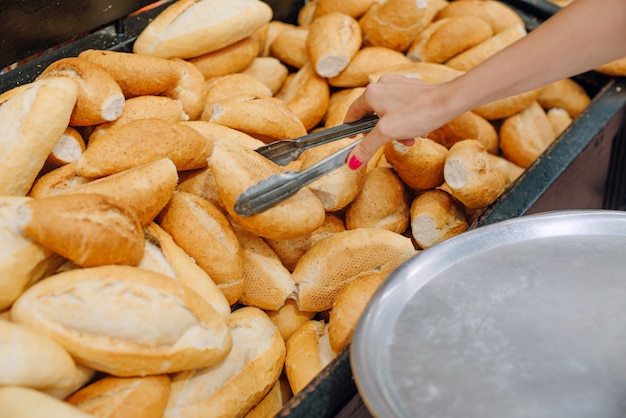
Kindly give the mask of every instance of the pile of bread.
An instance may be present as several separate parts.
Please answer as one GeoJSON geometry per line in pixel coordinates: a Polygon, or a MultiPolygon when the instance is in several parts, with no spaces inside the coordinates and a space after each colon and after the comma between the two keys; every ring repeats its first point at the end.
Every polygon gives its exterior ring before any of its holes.
{"type": "Polygon", "coordinates": [[[9,416],[190,417],[272,416],[349,345],[357,320],[376,289],[395,268],[424,249],[466,230],[473,217],[496,200],[590,102],[585,90],[570,79],[467,112],[409,147],[392,142],[370,164],[356,171],[340,168],[267,211],[246,218],[232,209],[238,194],[280,170],[300,170],[358,139],[348,138],[310,150],[284,168],[253,151],[264,143],[293,138],[342,123],[347,108],[369,83],[390,72],[438,83],[457,76],[526,33],[520,17],[496,0],[394,0],[308,1],[299,12],[297,25],[273,20],[272,9],[260,0],[182,0],[169,4],[138,36],[132,53],[93,49],[51,63],[36,80],[0,94],[0,410],[9,416]]]}

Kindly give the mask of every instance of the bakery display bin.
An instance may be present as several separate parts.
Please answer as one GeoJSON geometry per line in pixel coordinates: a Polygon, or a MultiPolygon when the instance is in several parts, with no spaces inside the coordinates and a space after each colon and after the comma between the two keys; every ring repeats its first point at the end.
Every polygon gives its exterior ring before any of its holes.
{"type": "MultiPolygon", "coordinates": [[[[626,79],[610,77],[592,71],[575,77],[592,98],[591,104],[551,146],[489,207],[471,224],[474,228],[523,215],[557,209],[623,209],[626,203],[626,79]]],[[[51,2],[41,0],[25,2],[14,0],[0,0],[4,16],[0,52],[2,68],[22,60],[21,65],[0,75],[0,93],[33,80],[51,63],[63,57],[74,56],[86,49],[106,49],[129,52],[136,37],[149,22],[169,4],[168,2],[140,13],[131,13],[153,2],[147,0],[125,1],[118,0],[81,2],[76,0],[51,2]]],[[[346,348],[303,390],[289,401],[276,416],[280,417],[335,417],[358,396],[351,369],[349,348],[346,348]]],[[[505,2],[518,11],[530,31],[557,9],[535,9],[537,1],[519,1],[507,0],[505,2]]],[[[304,0],[266,0],[274,11],[274,19],[295,23],[298,10],[304,5],[304,0]]]]}

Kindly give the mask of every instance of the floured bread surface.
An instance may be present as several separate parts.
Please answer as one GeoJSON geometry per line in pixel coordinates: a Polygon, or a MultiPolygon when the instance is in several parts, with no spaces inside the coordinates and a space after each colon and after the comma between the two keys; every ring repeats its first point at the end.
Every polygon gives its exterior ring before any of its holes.
{"type": "Polygon", "coordinates": [[[118,376],[139,376],[168,373],[212,365],[222,360],[231,348],[231,336],[223,319],[208,303],[188,287],[161,274],[128,266],[105,266],[72,270],[54,275],[32,287],[15,302],[11,311],[12,319],[50,336],[69,351],[77,361],[94,369],[118,376]]]}
{"type": "Polygon", "coordinates": [[[252,150],[247,149],[227,141],[217,141],[214,146],[213,152],[209,160],[209,165],[218,186],[219,192],[225,208],[235,221],[245,229],[262,237],[272,239],[289,239],[305,235],[320,227],[325,221],[325,210],[320,200],[306,187],[300,190],[294,195],[280,203],[258,214],[247,217],[237,214],[233,208],[239,195],[252,186],[274,174],[282,172],[279,166],[252,150]]]}

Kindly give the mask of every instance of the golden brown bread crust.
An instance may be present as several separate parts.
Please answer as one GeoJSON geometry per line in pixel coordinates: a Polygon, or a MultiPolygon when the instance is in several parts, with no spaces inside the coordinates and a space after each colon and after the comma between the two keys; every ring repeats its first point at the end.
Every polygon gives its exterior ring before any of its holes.
{"type": "Polygon", "coordinates": [[[540,97],[543,87],[498,100],[475,108],[471,111],[484,119],[493,120],[503,119],[516,114],[525,109],[540,97]]]}
{"type": "Polygon", "coordinates": [[[463,71],[457,70],[443,64],[424,62],[409,62],[411,63],[399,64],[387,67],[380,71],[372,73],[368,77],[371,82],[376,82],[383,75],[388,74],[403,75],[407,77],[420,79],[420,80],[433,83],[440,83],[448,81],[457,77],[463,73],[463,71]]]}
{"type": "Polygon", "coordinates": [[[300,68],[309,61],[307,49],[307,41],[309,33],[308,27],[295,26],[285,27],[281,26],[271,43],[269,49],[269,55],[278,59],[283,63],[294,68],[300,68]]]}
{"type": "Polygon", "coordinates": [[[241,73],[251,75],[258,79],[270,89],[274,96],[282,87],[289,73],[289,69],[275,57],[256,57],[249,66],[242,70],[241,73]]]}
{"type": "Polygon", "coordinates": [[[369,75],[395,65],[406,64],[412,62],[405,54],[387,47],[374,46],[360,48],[344,70],[337,75],[328,79],[328,84],[334,87],[346,88],[363,87],[369,83],[369,75]]]}
{"type": "Polygon", "coordinates": [[[168,375],[156,375],[143,377],[124,377],[106,376],[97,381],[86,386],[65,399],[66,402],[89,414],[100,417],[115,418],[131,417],[144,418],[161,418],[165,409],[170,391],[171,381],[168,375]]]}
{"type": "Polygon", "coordinates": [[[282,374],[268,393],[255,407],[246,414],[244,418],[263,418],[275,416],[278,412],[289,400],[293,396],[287,380],[282,374]]]}
{"type": "Polygon", "coordinates": [[[484,0],[480,1],[468,0],[456,0],[450,2],[437,12],[434,20],[455,16],[476,16],[482,18],[492,26],[494,34],[502,31],[516,25],[523,25],[523,20],[515,11],[506,4],[502,2],[493,0],[484,0]]]}
{"type": "Polygon", "coordinates": [[[322,15],[333,12],[340,12],[348,15],[354,18],[359,18],[374,4],[376,0],[345,0],[341,1],[329,0],[318,0],[314,2],[312,1],[308,3],[315,3],[316,5],[314,12],[313,18],[316,18],[322,15]]]}
{"type": "Polygon", "coordinates": [[[76,161],[84,151],[86,146],[83,137],[77,130],[70,126],[69,125],[61,136],[49,155],[46,161],[46,166],[54,168],[76,161]]]}
{"type": "Polygon", "coordinates": [[[206,82],[207,92],[203,106],[203,110],[200,117],[201,120],[209,121],[213,113],[215,104],[233,97],[242,96],[251,96],[257,98],[272,96],[272,90],[255,77],[244,73],[234,73],[223,76],[212,78],[206,82]]]}
{"type": "Polygon", "coordinates": [[[570,117],[574,119],[587,108],[591,101],[589,96],[582,86],[575,81],[569,78],[564,78],[548,85],[543,88],[537,100],[542,107],[547,110],[554,108],[558,108],[566,110],[570,117]]]}
{"type": "Polygon", "coordinates": [[[386,160],[393,168],[401,179],[413,190],[420,191],[438,187],[444,182],[443,171],[446,155],[448,151],[446,147],[428,138],[417,137],[413,146],[408,147],[396,141],[388,144],[385,148],[384,153],[386,160]]]}
{"type": "Polygon", "coordinates": [[[546,114],[551,125],[554,133],[557,138],[566,130],[573,121],[571,117],[568,112],[564,109],[554,107],[547,110],[546,114]]]}
{"type": "Polygon", "coordinates": [[[460,114],[457,117],[426,135],[431,139],[449,148],[456,142],[467,139],[475,139],[482,143],[487,151],[494,154],[498,154],[499,136],[493,124],[484,118],[471,111],[460,114]]]}
{"type": "Polygon", "coordinates": [[[144,240],[142,228],[136,213],[125,204],[112,197],[99,194],[86,194],[61,194],[28,201],[18,209],[18,224],[25,234],[45,247],[78,265],[86,267],[115,264],[137,265],[143,256],[144,240]]]}
{"type": "Polygon", "coordinates": [[[43,416],[61,416],[67,418],[90,418],[92,416],[81,411],[71,405],[41,391],[24,387],[14,386],[4,386],[0,388],[0,408],[5,416],[25,418],[35,418],[43,416]]]}
{"type": "Polygon", "coordinates": [[[187,286],[164,275],[135,267],[110,265],[106,266],[71,270],[51,276],[28,289],[12,306],[11,318],[51,337],[64,347],[78,362],[99,371],[120,377],[164,374],[214,365],[223,360],[230,350],[232,341],[229,329],[220,315],[203,299],[187,286]]]}
{"type": "Polygon", "coordinates": [[[431,189],[421,193],[412,201],[410,210],[411,216],[411,233],[417,244],[423,249],[428,248],[436,244],[461,233],[468,229],[469,225],[465,215],[463,206],[452,197],[448,192],[438,189],[431,189]]]}
{"type": "Polygon", "coordinates": [[[180,68],[180,74],[177,83],[163,93],[165,96],[179,101],[182,105],[183,110],[190,120],[194,120],[198,118],[203,109],[207,88],[204,76],[196,66],[189,62],[178,58],[172,58],[171,60],[179,64],[180,68]]]}
{"type": "Polygon", "coordinates": [[[258,55],[260,46],[258,39],[250,36],[240,40],[233,44],[212,52],[188,59],[188,62],[192,63],[200,72],[206,80],[212,78],[240,72],[251,64],[258,55]]]}
{"type": "Polygon", "coordinates": [[[358,87],[352,88],[341,89],[331,94],[324,122],[324,128],[330,128],[342,124],[348,109],[354,100],[362,94],[365,88],[366,87],[358,87]]]}
{"type": "Polygon", "coordinates": [[[324,367],[319,351],[319,340],[326,332],[324,320],[309,320],[300,326],[290,337],[286,342],[285,373],[287,377],[292,391],[294,395],[300,392],[324,367]]]}
{"type": "Polygon", "coordinates": [[[28,197],[38,198],[57,193],[62,191],[71,189],[75,187],[86,183],[93,180],[76,175],[76,168],[77,162],[73,162],[61,166],[46,173],[37,178],[28,193],[28,197]]]}
{"type": "Polygon", "coordinates": [[[288,298],[282,306],[276,310],[266,310],[265,312],[272,321],[279,331],[284,340],[287,341],[292,334],[302,325],[313,318],[316,314],[316,312],[311,312],[301,311],[299,308],[296,300],[292,298],[288,298]]]}
{"type": "Polygon", "coordinates": [[[626,57],[618,59],[605,64],[597,68],[596,71],[610,76],[614,76],[618,77],[622,76],[626,76],[626,57]]]}

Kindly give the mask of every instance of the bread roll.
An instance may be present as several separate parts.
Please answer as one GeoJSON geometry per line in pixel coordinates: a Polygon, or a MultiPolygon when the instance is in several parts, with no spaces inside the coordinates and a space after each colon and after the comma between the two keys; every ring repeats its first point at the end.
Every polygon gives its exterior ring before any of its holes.
{"type": "Polygon", "coordinates": [[[252,36],[248,36],[230,45],[215,51],[188,59],[201,73],[206,80],[216,77],[219,77],[240,72],[251,64],[258,55],[260,46],[258,40],[252,36]]]}
{"type": "Polygon", "coordinates": [[[368,77],[371,83],[378,81],[381,76],[387,74],[403,75],[410,78],[414,78],[431,83],[442,83],[453,79],[464,73],[463,71],[457,70],[442,64],[423,62],[410,62],[412,63],[398,64],[387,67],[380,71],[372,73],[368,77]]]}
{"type": "Polygon", "coordinates": [[[441,185],[444,181],[443,171],[446,155],[448,151],[443,145],[437,143],[430,139],[421,137],[415,138],[415,144],[408,147],[397,141],[393,141],[385,146],[384,153],[386,160],[393,168],[400,178],[412,189],[416,191],[420,191],[434,188],[441,185]]]}
{"type": "Polygon", "coordinates": [[[89,49],[79,53],[78,57],[99,65],[105,69],[117,82],[126,98],[144,95],[158,95],[177,84],[180,76],[180,67],[176,62],[161,58],[135,53],[106,50],[89,49]]]}
{"type": "Polygon", "coordinates": [[[506,185],[507,187],[517,179],[525,170],[525,169],[499,155],[496,155],[489,153],[488,156],[494,163],[501,166],[506,174],[506,185]]]}
{"type": "Polygon", "coordinates": [[[411,233],[417,244],[423,249],[429,248],[436,244],[461,233],[467,230],[469,226],[462,205],[457,202],[450,194],[443,190],[437,189],[431,189],[421,193],[412,201],[410,210],[411,216],[411,233]]]}
{"type": "Polygon", "coordinates": [[[203,75],[197,67],[191,63],[181,59],[172,58],[172,60],[180,64],[181,68],[178,83],[164,92],[164,96],[180,101],[184,111],[188,116],[189,119],[194,120],[198,118],[202,111],[204,106],[205,97],[207,93],[207,89],[203,75]]]}
{"type": "Polygon", "coordinates": [[[75,80],[78,87],[78,94],[77,101],[70,119],[70,125],[77,126],[88,126],[115,120],[122,114],[125,98],[120,87],[114,78],[102,67],[89,61],[75,57],[68,57],[56,60],[51,64],[39,75],[38,79],[53,77],[67,77],[75,80]]]}
{"type": "Polygon", "coordinates": [[[83,412],[69,404],[49,395],[37,390],[24,387],[12,386],[0,387],[0,408],[3,412],[3,416],[9,417],[30,418],[38,418],[44,416],[51,416],[69,418],[93,418],[93,416],[83,412]]]}
{"type": "Polygon", "coordinates": [[[234,206],[238,196],[250,187],[273,174],[282,172],[279,166],[252,150],[246,149],[228,141],[218,141],[215,145],[209,161],[209,166],[216,181],[221,199],[228,214],[240,225],[245,229],[263,238],[276,239],[290,239],[308,234],[321,226],[325,219],[325,211],[321,201],[306,187],[301,189],[294,195],[280,203],[258,214],[247,217],[239,215],[234,211],[234,206]]]}
{"type": "Polygon", "coordinates": [[[68,126],[65,131],[61,136],[49,155],[46,162],[49,166],[56,167],[67,164],[71,162],[77,161],[84,151],[86,146],[84,140],[79,132],[75,129],[69,126],[68,126]]]}
{"type": "Polygon", "coordinates": [[[28,326],[51,337],[64,347],[78,362],[94,369],[120,377],[162,374],[214,365],[222,361],[231,349],[231,335],[221,316],[203,299],[187,286],[164,275],[135,267],[110,265],[99,267],[70,270],[50,277],[27,290],[14,304],[10,314],[14,321],[28,326]]]}
{"type": "Polygon", "coordinates": [[[316,242],[300,259],[292,274],[294,279],[298,284],[298,301],[301,310],[321,312],[330,309],[339,291],[349,282],[372,271],[389,272],[414,255],[416,251],[410,239],[394,232],[378,228],[360,228],[336,233],[316,242]]]}
{"type": "Polygon", "coordinates": [[[164,58],[180,57],[184,59],[195,57],[215,51],[233,44],[253,34],[272,19],[273,11],[269,5],[259,0],[231,0],[227,2],[219,0],[183,0],[172,4],[163,11],[148,24],[139,35],[133,45],[133,52],[141,54],[164,58]]]}
{"type": "Polygon", "coordinates": [[[38,198],[57,193],[58,192],[71,189],[75,187],[86,183],[93,180],[76,175],[76,168],[77,162],[73,162],[61,166],[46,173],[38,177],[28,193],[28,196],[34,198],[38,198]]]}
{"type": "Polygon", "coordinates": [[[369,82],[369,75],[395,65],[411,63],[411,60],[404,54],[391,48],[375,46],[361,48],[352,59],[345,69],[337,75],[328,79],[328,84],[334,87],[349,88],[366,86],[369,82]]]}
{"type": "Polygon", "coordinates": [[[87,413],[97,417],[108,418],[126,417],[149,418],[161,418],[165,409],[170,391],[171,383],[170,378],[164,375],[141,377],[121,377],[107,376],[81,389],[67,398],[66,402],[87,413]]]}
{"type": "Polygon", "coordinates": [[[544,110],[537,102],[533,102],[530,106],[518,113],[504,120],[500,128],[500,147],[504,156],[514,163],[526,169],[539,155],[543,153],[556,138],[550,122],[544,110]]]}
{"type": "Polygon", "coordinates": [[[244,418],[263,418],[275,416],[279,411],[293,396],[287,380],[283,375],[281,375],[270,391],[265,396],[255,407],[246,414],[244,418]]]}
{"type": "Polygon", "coordinates": [[[347,208],[345,215],[346,228],[350,229],[363,228],[382,228],[398,233],[404,233],[409,223],[409,208],[407,199],[408,193],[406,186],[395,172],[390,168],[381,167],[372,169],[366,173],[363,185],[360,192],[347,208]]]}
{"type": "Polygon", "coordinates": [[[571,117],[568,112],[564,109],[554,107],[547,110],[546,114],[553,130],[555,137],[559,137],[569,126],[573,121],[571,117]]]}
{"type": "Polygon", "coordinates": [[[17,225],[26,235],[42,245],[76,264],[84,267],[111,264],[137,265],[142,258],[144,243],[143,232],[137,216],[127,205],[111,197],[99,194],[61,194],[27,201],[18,208],[17,225]]]}
{"type": "Polygon", "coordinates": [[[330,95],[330,89],[327,81],[316,73],[310,63],[307,63],[298,71],[288,85],[275,96],[282,101],[288,109],[298,117],[307,131],[311,130],[317,126],[322,120],[327,111],[330,95]]]}
{"type": "Polygon", "coordinates": [[[229,318],[231,310],[227,299],[212,279],[181,247],[176,244],[171,236],[156,223],[152,223],[144,229],[146,238],[146,250],[143,258],[138,267],[158,272],[169,276],[185,284],[206,300],[226,322],[229,318]]]}
{"type": "Polygon", "coordinates": [[[242,248],[243,266],[243,293],[238,301],[244,305],[257,307],[264,310],[277,310],[285,303],[286,299],[294,293],[297,288],[289,270],[284,266],[279,258],[263,239],[234,224],[233,228],[242,248]]]}
{"type": "Polygon", "coordinates": [[[283,264],[289,271],[293,271],[299,259],[310,247],[316,241],[323,238],[332,233],[346,230],[343,220],[336,215],[330,213],[326,213],[324,223],[318,228],[309,234],[294,238],[285,240],[265,239],[265,241],[274,251],[281,260],[283,264]]]}
{"type": "Polygon", "coordinates": [[[328,78],[335,77],[345,69],[361,47],[362,41],[361,29],[357,20],[346,14],[339,12],[331,12],[323,15],[315,19],[309,27],[309,33],[306,42],[307,53],[313,69],[321,77],[328,78]]]}
{"type": "Polygon", "coordinates": [[[170,159],[179,171],[206,167],[207,159],[211,152],[211,143],[194,129],[176,122],[172,123],[158,118],[134,120],[106,131],[98,140],[90,144],[77,162],[76,173],[81,176],[92,178],[98,178],[113,174],[164,158],[170,159]]]}
{"type": "Polygon", "coordinates": [[[591,100],[589,96],[582,86],[575,81],[569,78],[565,78],[549,84],[541,89],[541,93],[537,99],[540,105],[546,109],[558,108],[566,110],[570,117],[573,119],[580,115],[589,105],[591,100]]]}
{"type": "Polygon", "coordinates": [[[308,27],[293,26],[293,27],[282,28],[271,43],[269,50],[269,55],[278,59],[283,63],[294,68],[300,68],[309,61],[309,56],[307,50],[307,41],[309,33],[308,27]]]}
{"type": "Polygon", "coordinates": [[[340,2],[332,0],[316,0],[316,7],[314,11],[314,19],[325,14],[335,12],[340,12],[348,15],[356,19],[362,16],[375,2],[375,0],[344,0],[340,2]]]}
{"type": "Polygon", "coordinates": [[[58,399],[64,399],[81,388],[85,386],[94,379],[97,374],[96,370],[80,364],[76,364],[76,371],[70,382],[63,386],[43,388],[39,390],[58,399]]]}
{"type": "Polygon", "coordinates": [[[0,143],[4,145],[0,150],[0,172],[12,174],[0,176],[0,194],[9,195],[26,195],[49,155],[68,126],[78,95],[77,83],[68,77],[54,77],[33,82],[5,102],[0,107],[0,124],[3,128],[0,132],[0,143]]]}
{"type": "Polygon", "coordinates": [[[214,105],[227,99],[239,96],[252,96],[256,98],[267,97],[272,97],[272,91],[263,82],[251,75],[240,73],[235,73],[208,80],[206,84],[207,90],[200,119],[209,121],[214,111],[214,105]]]}
{"type": "Polygon", "coordinates": [[[345,116],[349,107],[354,101],[357,98],[363,93],[365,87],[357,87],[355,88],[351,88],[341,89],[331,94],[325,118],[324,125],[325,128],[330,128],[344,123],[345,116]]]}
{"type": "Polygon", "coordinates": [[[626,76],[626,57],[621,58],[602,65],[596,69],[596,71],[606,75],[617,77],[626,76]]]}
{"type": "Polygon", "coordinates": [[[451,147],[445,159],[444,176],[446,183],[450,188],[453,196],[468,208],[473,209],[486,207],[493,203],[502,193],[506,187],[508,178],[507,174],[501,166],[494,163],[489,154],[479,142],[475,140],[470,139],[458,142],[451,147]]]}
{"type": "Polygon", "coordinates": [[[292,298],[288,298],[282,306],[276,310],[266,310],[265,312],[277,328],[284,340],[287,341],[294,332],[302,325],[313,318],[316,314],[316,312],[311,312],[301,311],[299,308],[296,300],[292,298]]]}
{"type": "Polygon", "coordinates": [[[294,395],[298,394],[302,390],[325,368],[336,355],[330,347],[328,339],[327,325],[321,320],[310,320],[305,323],[296,330],[286,342],[285,372],[294,395]]]}
{"type": "Polygon", "coordinates": [[[493,0],[484,0],[480,1],[470,0],[456,0],[450,2],[436,13],[435,20],[437,20],[448,17],[459,16],[476,16],[481,18],[488,22],[492,27],[494,34],[501,32],[513,26],[524,24],[523,20],[513,9],[504,2],[493,0]]]}
{"type": "Polygon", "coordinates": [[[537,101],[541,94],[542,88],[531,90],[512,96],[494,101],[490,103],[474,108],[472,112],[487,120],[494,120],[503,119],[516,114],[530,106],[533,102],[537,101]]]}
{"type": "Polygon", "coordinates": [[[387,273],[377,273],[376,272],[360,277],[349,283],[340,291],[331,309],[328,324],[328,334],[330,346],[334,352],[338,354],[351,343],[353,334],[364,310],[375,292],[384,281],[388,275],[387,273]]]}
{"type": "Polygon", "coordinates": [[[171,235],[175,242],[198,263],[198,264],[215,282],[225,296],[231,306],[241,297],[243,289],[243,256],[241,246],[228,220],[222,212],[209,202],[195,195],[178,191],[172,197],[170,202],[164,210],[160,217],[160,226],[171,235]]]}
{"type": "Polygon", "coordinates": [[[306,135],[307,131],[302,122],[281,100],[273,97],[256,98],[252,96],[237,96],[219,102],[215,104],[209,121],[240,130],[255,138],[259,139],[266,143],[286,139],[294,139],[306,135]]]}
{"type": "Polygon", "coordinates": [[[494,35],[474,46],[456,55],[445,62],[446,65],[461,71],[468,71],[491,56],[520,39],[527,35],[526,28],[521,24],[510,27],[494,34],[494,35]]]}
{"type": "Polygon", "coordinates": [[[476,139],[483,145],[488,152],[495,154],[499,153],[499,140],[498,133],[493,124],[484,118],[471,111],[468,111],[461,114],[428,134],[428,137],[438,143],[443,145],[448,149],[456,142],[467,139],[476,139]]]}
{"type": "Polygon", "coordinates": [[[216,366],[181,372],[173,376],[171,393],[164,416],[165,418],[174,417],[188,418],[195,417],[228,417],[243,416],[255,406],[272,388],[281,374],[285,357],[285,344],[276,328],[263,311],[253,307],[244,307],[234,311],[231,315],[229,326],[233,341],[232,349],[224,361],[216,366]]]}
{"type": "Polygon", "coordinates": [[[250,63],[251,64],[240,72],[243,74],[251,75],[259,80],[269,88],[274,96],[280,89],[281,89],[289,73],[289,69],[275,57],[257,57],[250,63]]]}
{"type": "Polygon", "coordinates": [[[73,378],[76,372],[76,365],[68,352],[54,340],[43,334],[32,330],[25,326],[5,320],[0,320],[0,334],[3,342],[0,346],[0,386],[24,386],[32,388],[43,388],[67,385],[73,378]]]}

